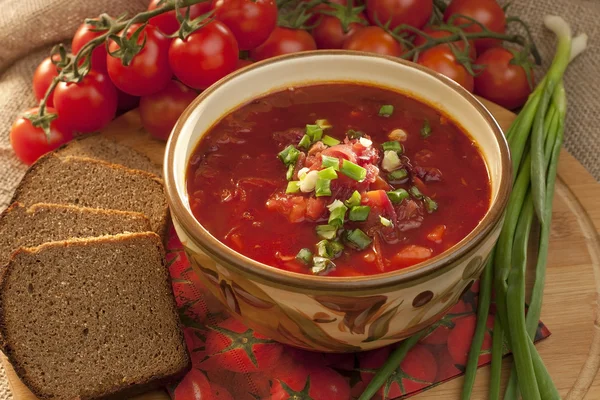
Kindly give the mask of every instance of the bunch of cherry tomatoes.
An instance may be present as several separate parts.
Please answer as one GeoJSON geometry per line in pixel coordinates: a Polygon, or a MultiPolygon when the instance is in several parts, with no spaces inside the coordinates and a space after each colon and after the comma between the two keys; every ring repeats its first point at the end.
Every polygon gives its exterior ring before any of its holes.
{"type": "MultiPolygon", "coordinates": [[[[529,57],[520,55],[519,48],[502,48],[507,22],[505,12],[495,0],[452,0],[447,4],[432,0],[365,0],[364,4],[350,0],[222,0],[211,0],[156,14],[116,35],[88,21],[79,27],[72,40],[71,50],[74,55],[91,41],[106,37],[90,54],[88,70],[77,79],[62,79],[60,62],[55,53],[39,65],[33,77],[33,88],[36,99],[45,101],[19,118],[11,127],[10,138],[15,154],[29,165],[42,155],[60,146],[79,134],[101,130],[119,113],[139,106],[143,127],[156,138],[166,140],[179,116],[199,92],[235,70],[254,62],[289,53],[321,49],[339,48],[364,51],[411,59],[451,78],[468,90],[513,110],[524,103],[533,86],[529,57]],[[456,37],[457,27],[461,33],[482,34],[473,40],[444,40],[456,37]],[[52,116],[44,128],[35,118],[41,112],[52,116]],[[422,44],[434,44],[418,52],[422,44]],[[49,92],[54,79],[59,81],[49,92]]],[[[175,0],[152,0],[147,10],[156,12],[167,4],[174,4],[175,0]]]]}

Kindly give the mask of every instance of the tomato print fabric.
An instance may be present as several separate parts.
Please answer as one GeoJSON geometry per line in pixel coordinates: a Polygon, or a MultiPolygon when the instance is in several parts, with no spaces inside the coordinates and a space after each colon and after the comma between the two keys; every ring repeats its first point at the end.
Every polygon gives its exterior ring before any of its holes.
{"type": "MultiPolygon", "coordinates": [[[[172,400],[284,400],[292,398],[319,400],[352,400],[358,398],[378,368],[382,366],[396,345],[356,354],[330,354],[310,352],[283,345],[252,331],[231,316],[216,298],[204,287],[191,267],[173,228],[171,228],[167,248],[167,261],[187,345],[192,361],[192,369],[179,383],[168,388],[172,400]]],[[[377,399],[397,399],[409,397],[462,374],[464,370],[472,337],[475,329],[478,287],[477,281],[452,310],[445,316],[437,328],[421,340],[409,353],[379,392],[377,399]]],[[[480,366],[489,363],[491,359],[492,334],[494,317],[491,312],[487,322],[487,329],[479,361],[480,366]]],[[[549,337],[550,331],[540,322],[535,341],[549,337]]]]}

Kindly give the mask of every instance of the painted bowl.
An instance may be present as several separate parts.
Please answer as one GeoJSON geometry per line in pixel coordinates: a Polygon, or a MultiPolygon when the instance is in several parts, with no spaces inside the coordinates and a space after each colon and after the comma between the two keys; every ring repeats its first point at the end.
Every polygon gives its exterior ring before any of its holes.
{"type": "Polygon", "coordinates": [[[374,349],[403,339],[429,326],[444,315],[479,276],[499,234],[511,184],[511,165],[508,148],[500,128],[485,107],[473,96],[453,81],[413,63],[371,54],[343,51],[319,51],[294,54],[264,61],[229,75],[203,92],[182,115],[175,127],[167,146],[164,175],[173,222],[193,267],[212,293],[251,328],[280,342],[310,350],[330,352],[347,352],[374,349]],[[366,277],[335,277],[303,275],[278,269],[252,260],[229,248],[214,237],[195,219],[190,210],[186,188],[186,172],[192,152],[204,134],[219,120],[238,106],[262,95],[288,87],[329,82],[351,82],[379,86],[409,95],[431,105],[463,127],[478,143],[488,167],[492,189],[491,206],[479,225],[465,238],[451,249],[425,262],[406,269],[366,277]]]}

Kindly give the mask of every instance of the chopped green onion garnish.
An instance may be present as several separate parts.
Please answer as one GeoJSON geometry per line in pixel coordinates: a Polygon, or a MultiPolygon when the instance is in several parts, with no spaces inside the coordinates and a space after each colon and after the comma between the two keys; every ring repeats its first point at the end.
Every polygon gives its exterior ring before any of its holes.
{"type": "Polygon", "coordinates": [[[390,150],[384,152],[384,156],[381,165],[383,169],[390,172],[395,170],[402,166],[402,162],[399,157],[397,152],[390,150]]]}
{"type": "Polygon", "coordinates": [[[428,213],[432,213],[436,211],[438,208],[438,204],[432,199],[426,196],[425,197],[425,206],[428,213]]]}
{"type": "Polygon", "coordinates": [[[328,241],[326,240],[321,240],[321,241],[317,243],[316,248],[317,246],[317,254],[321,257],[325,257],[330,258],[328,251],[328,241]]]}
{"type": "Polygon", "coordinates": [[[324,257],[314,257],[313,260],[313,266],[310,271],[314,274],[319,274],[328,270],[328,269],[332,269],[335,268],[335,264],[329,259],[324,257]]]}
{"type": "Polygon", "coordinates": [[[292,164],[288,166],[288,169],[286,173],[286,178],[289,182],[292,179],[294,170],[296,165],[292,164]]]}
{"type": "Polygon", "coordinates": [[[307,248],[303,248],[297,253],[296,258],[299,261],[307,265],[311,263],[313,256],[312,252],[308,249],[307,248]]]}
{"type": "Polygon", "coordinates": [[[410,194],[414,197],[418,199],[420,199],[424,196],[416,186],[412,186],[409,190],[410,194]]]}
{"type": "Polygon", "coordinates": [[[379,116],[388,117],[392,115],[394,110],[394,106],[392,105],[382,105],[379,111],[379,116]]]}
{"type": "Polygon", "coordinates": [[[358,228],[347,232],[346,239],[358,248],[359,250],[363,250],[370,245],[372,241],[370,237],[358,228]]]}
{"type": "Polygon", "coordinates": [[[408,175],[408,173],[406,169],[399,169],[388,174],[388,181],[400,181],[406,179],[408,175]]]}
{"type": "Polygon", "coordinates": [[[335,238],[337,234],[337,229],[335,226],[329,225],[318,225],[316,228],[316,232],[319,237],[323,239],[326,239],[331,240],[335,238]]]}
{"type": "Polygon", "coordinates": [[[310,138],[312,142],[315,142],[321,140],[323,132],[322,128],[318,125],[312,125],[308,124],[307,126],[306,124],[306,133],[310,138]]]}
{"type": "Polygon", "coordinates": [[[362,131],[358,131],[351,129],[346,132],[346,136],[351,140],[354,139],[358,139],[365,135],[364,134],[362,131]]]}
{"type": "Polygon", "coordinates": [[[352,221],[364,221],[367,219],[370,212],[370,207],[368,206],[354,206],[350,208],[349,216],[349,220],[352,221]]]}
{"type": "Polygon", "coordinates": [[[344,203],[341,201],[337,199],[330,204],[326,206],[330,212],[337,208],[344,206],[344,203]]]}
{"type": "Polygon", "coordinates": [[[300,182],[298,181],[290,181],[287,186],[286,191],[287,194],[296,193],[300,191],[300,182]]]}
{"type": "Polygon", "coordinates": [[[349,209],[344,205],[342,204],[341,206],[331,209],[330,214],[328,221],[329,225],[331,225],[337,228],[343,227],[342,226],[344,222],[346,211],[349,209]]]}
{"type": "Polygon", "coordinates": [[[323,136],[322,141],[324,144],[331,147],[341,143],[340,141],[328,135],[324,135],[326,136],[323,136]]]}
{"type": "Polygon", "coordinates": [[[302,148],[307,149],[311,146],[312,143],[310,138],[309,136],[305,134],[302,138],[298,144],[298,146],[302,148]]]}
{"type": "Polygon", "coordinates": [[[315,190],[316,197],[331,196],[331,191],[330,186],[331,180],[319,178],[316,183],[315,190]]]}
{"type": "Polygon", "coordinates": [[[331,167],[332,168],[337,171],[339,171],[339,159],[335,157],[325,156],[327,155],[322,155],[322,167],[327,168],[331,167]]]}
{"type": "Polygon", "coordinates": [[[387,195],[391,202],[395,204],[401,203],[404,200],[409,197],[409,193],[404,189],[400,188],[390,192],[387,192],[387,195]]]}
{"type": "Polygon", "coordinates": [[[345,159],[344,158],[340,172],[347,176],[356,181],[361,182],[366,178],[366,169],[345,159]]]}
{"type": "Polygon", "coordinates": [[[287,166],[289,166],[295,164],[297,160],[300,153],[300,151],[296,149],[293,145],[289,145],[278,154],[278,156],[283,163],[287,166]]]}
{"type": "Polygon", "coordinates": [[[394,151],[399,154],[403,154],[403,147],[399,142],[395,141],[389,141],[382,144],[382,147],[384,151],[394,151]]]}
{"type": "Polygon", "coordinates": [[[316,126],[317,125],[323,129],[323,130],[327,129],[332,128],[332,126],[327,119],[319,119],[315,121],[316,126]]]}
{"type": "Polygon", "coordinates": [[[328,167],[324,169],[319,171],[318,174],[319,178],[332,180],[338,178],[336,171],[333,167],[328,167]]]}
{"type": "Polygon", "coordinates": [[[329,244],[329,250],[332,255],[331,259],[332,258],[334,259],[336,258],[341,254],[344,249],[344,245],[341,242],[337,241],[330,241],[329,244]]]}
{"type": "Polygon", "coordinates": [[[361,196],[359,192],[355,190],[351,196],[350,198],[345,201],[345,204],[349,207],[359,206],[361,203],[361,196]]]}
{"type": "Polygon", "coordinates": [[[392,227],[393,225],[392,221],[382,216],[380,216],[380,221],[383,226],[388,227],[392,227]]]}
{"type": "Polygon", "coordinates": [[[316,246],[317,246],[317,253],[320,257],[324,257],[329,259],[333,259],[337,258],[344,249],[343,245],[339,242],[335,241],[321,240],[323,241],[318,242],[316,246]]]}
{"type": "Polygon", "coordinates": [[[426,118],[420,132],[422,137],[425,138],[429,137],[431,134],[431,127],[429,122],[426,118]]]}

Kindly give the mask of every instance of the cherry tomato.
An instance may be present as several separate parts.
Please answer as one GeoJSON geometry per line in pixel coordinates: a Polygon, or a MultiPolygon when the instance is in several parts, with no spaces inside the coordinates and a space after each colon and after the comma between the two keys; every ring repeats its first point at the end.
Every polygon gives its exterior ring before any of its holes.
{"type": "Polygon", "coordinates": [[[250,56],[253,60],[258,61],[281,55],[305,51],[316,50],[317,46],[312,36],[304,30],[276,27],[267,40],[260,46],[250,51],[250,56]]]}
{"type": "MultiPolygon", "coordinates": [[[[311,15],[307,21],[306,20],[306,25],[312,26],[316,24],[324,15],[318,12],[320,10],[333,10],[333,8],[327,4],[322,3],[306,10],[306,13],[311,15]]],[[[347,0],[330,0],[329,3],[332,3],[342,5],[347,5],[347,0]]],[[[312,0],[302,0],[307,3],[312,0]]]]}
{"type": "MultiPolygon", "coordinates": [[[[30,165],[43,155],[57,148],[73,139],[72,130],[63,124],[63,120],[59,117],[52,121],[50,125],[50,136],[48,140],[42,128],[38,127],[34,127],[30,120],[21,115],[14,123],[11,128],[9,137],[11,145],[17,157],[25,164],[30,165]]],[[[38,112],[38,107],[27,111],[25,114],[33,114],[38,112]]],[[[49,114],[56,113],[55,109],[47,106],[46,111],[49,114]]]]}
{"type": "Polygon", "coordinates": [[[210,384],[204,373],[196,369],[191,369],[175,388],[174,393],[177,398],[189,400],[205,400],[214,398],[210,384]]]}
{"type": "Polygon", "coordinates": [[[117,90],[107,76],[91,70],[82,80],[81,82],[75,83],[60,82],[55,89],[55,106],[59,114],[62,117],[65,124],[75,131],[84,133],[96,131],[102,129],[114,118],[117,108],[117,90]]]}
{"type": "Polygon", "coordinates": [[[283,346],[259,334],[252,331],[236,319],[230,318],[220,323],[207,334],[205,343],[207,354],[222,368],[230,371],[239,372],[252,372],[263,371],[269,369],[275,365],[282,353],[283,346]]]}
{"type": "Polygon", "coordinates": [[[347,400],[351,398],[351,392],[349,384],[340,374],[329,368],[318,366],[312,366],[306,367],[296,364],[296,366],[284,372],[280,372],[278,380],[274,380],[271,390],[271,400],[281,400],[306,398],[310,398],[314,400],[347,400]],[[308,387],[308,396],[302,393],[308,387]],[[290,389],[284,388],[283,383],[290,389]]]}
{"type": "MultiPolygon", "coordinates": [[[[475,92],[489,100],[509,109],[517,108],[523,105],[532,91],[531,87],[528,80],[528,74],[524,68],[520,65],[512,63],[514,56],[510,51],[504,48],[499,47],[489,49],[476,59],[476,63],[485,67],[475,79],[475,92]]],[[[533,74],[529,75],[533,84],[533,74]]]]}
{"type": "MultiPolygon", "coordinates": [[[[105,31],[94,31],[94,26],[84,23],[77,30],[72,40],[72,53],[76,55],[83,46],[92,40],[106,33],[105,31]]],[[[107,63],[106,58],[107,54],[105,45],[101,45],[92,50],[91,63],[91,68],[101,73],[107,73],[107,63]]]]}
{"type": "Polygon", "coordinates": [[[255,48],[265,42],[276,27],[278,11],[277,6],[274,0],[213,0],[213,7],[216,19],[222,22],[231,30],[237,41],[240,50],[250,50],[255,48]]]}
{"type": "MultiPolygon", "coordinates": [[[[506,17],[504,11],[495,0],[452,0],[444,12],[444,20],[448,21],[453,14],[460,14],[469,17],[477,21],[491,31],[499,33],[505,33],[506,27],[506,17]]],[[[479,39],[475,41],[476,48],[479,54],[483,53],[486,49],[500,45],[501,41],[494,39],[479,39]]],[[[463,29],[466,32],[480,32],[482,28],[468,19],[457,17],[452,23],[455,25],[471,25],[463,29]]]]}
{"type": "Polygon", "coordinates": [[[236,69],[239,51],[237,43],[231,31],[221,22],[216,20],[207,24],[184,39],[176,38],[172,43],[169,50],[169,61],[176,77],[186,85],[196,89],[205,89],[236,69]]]}
{"type": "Polygon", "coordinates": [[[418,63],[446,76],[452,79],[469,91],[473,93],[474,83],[474,79],[472,75],[468,73],[465,67],[458,62],[450,49],[446,46],[436,46],[421,53],[418,58],[418,63]]]}
{"type": "Polygon", "coordinates": [[[379,26],[369,26],[358,30],[347,39],[344,43],[343,48],[349,50],[363,51],[398,57],[403,53],[403,49],[400,43],[398,42],[389,34],[379,26]]]}
{"type": "MultiPolygon", "coordinates": [[[[423,28],[423,32],[435,38],[441,38],[453,35],[453,33],[449,31],[445,30],[440,30],[440,28],[435,26],[429,27],[430,26],[423,28]]],[[[476,49],[474,42],[471,40],[469,43],[469,53],[471,60],[475,60],[477,56],[476,49]]],[[[427,39],[423,36],[416,36],[414,42],[415,46],[420,46],[426,43],[427,39]]],[[[456,40],[458,41],[452,42],[459,50],[464,51],[466,46],[465,47],[465,42],[461,40],[456,40]]],[[[444,46],[450,47],[449,44],[445,44],[444,46]]]]}
{"type": "MultiPolygon", "coordinates": [[[[58,69],[52,62],[51,58],[48,57],[39,64],[34,73],[33,78],[33,89],[36,100],[41,101],[51,84],[53,79],[58,75],[58,69]]],[[[52,92],[49,97],[46,104],[48,106],[53,106],[54,92],[52,92]]]]}
{"type": "Polygon", "coordinates": [[[120,112],[125,112],[135,108],[139,106],[140,97],[131,95],[122,91],[117,88],[117,95],[118,99],[117,110],[120,112]]]}
{"type": "MultiPolygon", "coordinates": [[[[321,19],[316,27],[312,31],[312,35],[319,49],[341,49],[346,39],[359,29],[363,28],[363,25],[359,23],[353,23],[349,24],[347,33],[343,31],[341,22],[336,16],[324,15],[321,19]]],[[[362,13],[358,16],[364,20],[364,16],[362,13]]]]}
{"type": "Polygon", "coordinates": [[[252,60],[244,59],[238,59],[236,66],[236,70],[243,68],[252,64],[253,64],[253,62],[252,60]]]}
{"type": "Polygon", "coordinates": [[[159,92],[146,96],[142,96],[140,100],[140,114],[143,127],[154,137],[161,140],[167,140],[177,120],[186,108],[196,97],[197,93],[191,89],[176,81],[172,80],[164,89],[159,92]]]}
{"type": "MultiPolygon", "coordinates": [[[[172,72],[169,63],[169,50],[170,40],[166,37],[155,27],[151,25],[146,25],[138,38],[138,43],[140,44],[146,41],[144,48],[136,55],[128,66],[124,66],[121,59],[107,55],[107,62],[108,73],[117,88],[129,94],[137,96],[147,95],[158,91],[164,88],[169,82],[172,76],[172,72]]],[[[126,32],[129,38],[140,26],[135,24],[126,32]]],[[[109,47],[110,52],[115,52],[118,48],[118,44],[111,40],[109,47]]]]}
{"type": "Polygon", "coordinates": [[[392,30],[399,25],[404,24],[419,28],[423,27],[427,22],[431,16],[433,9],[433,0],[366,0],[367,15],[374,25],[378,21],[383,24],[391,20],[390,27],[392,30]]]}
{"type": "MultiPolygon", "coordinates": [[[[167,35],[170,35],[176,32],[180,26],[176,16],[175,10],[157,15],[149,20],[149,24],[155,26],[162,32],[167,35]]],[[[190,6],[190,19],[194,19],[210,11],[210,1],[207,1],[199,3],[190,6]]],[[[150,11],[162,6],[158,3],[162,0],[152,0],[147,8],[150,11]]],[[[180,8],[180,14],[185,17],[188,7],[180,8]]]]}

